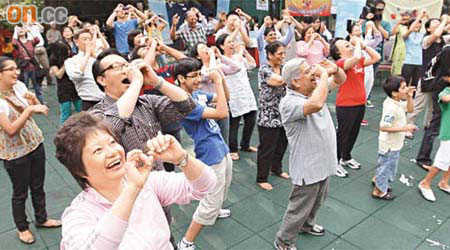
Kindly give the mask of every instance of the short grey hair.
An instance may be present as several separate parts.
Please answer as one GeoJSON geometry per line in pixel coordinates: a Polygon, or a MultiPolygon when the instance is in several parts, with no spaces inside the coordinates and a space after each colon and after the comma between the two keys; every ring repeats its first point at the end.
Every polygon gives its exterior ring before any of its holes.
{"type": "Polygon", "coordinates": [[[285,63],[282,70],[282,78],[289,88],[292,88],[292,80],[299,77],[300,75],[300,66],[307,61],[303,58],[294,58],[285,63]]]}

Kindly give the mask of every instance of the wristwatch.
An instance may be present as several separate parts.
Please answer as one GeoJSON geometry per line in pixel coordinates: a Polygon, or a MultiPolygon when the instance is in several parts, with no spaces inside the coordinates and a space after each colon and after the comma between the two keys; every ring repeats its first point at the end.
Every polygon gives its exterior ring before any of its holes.
{"type": "Polygon", "coordinates": [[[179,168],[179,169],[183,171],[186,166],[187,166],[189,155],[187,151],[185,151],[185,155],[184,157],[179,164],[175,164],[175,166],[179,168]]]}

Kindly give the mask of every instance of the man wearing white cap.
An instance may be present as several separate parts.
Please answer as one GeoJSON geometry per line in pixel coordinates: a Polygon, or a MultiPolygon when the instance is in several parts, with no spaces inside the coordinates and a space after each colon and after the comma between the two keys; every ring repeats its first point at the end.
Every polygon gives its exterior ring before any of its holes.
{"type": "Polygon", "coordinates": [[[290,148],[289,170],[293,184],[293,188],[290,195],[288,205],[281,226],[276,236],[274,243],[275,248],[279,250],[297,249],[295,245],[297,234],[301,232],[319,236],[324,235],[325,231],[323,227],[313,223],[318,210],[326,197],[329,182],[328,177],[336,173],[337,161],[337,145],[334,125],[326,103],[329,90],[343,83],[346,78],[345,72],[332,62],[325,60],[317,65],[310,65],[303,59],[297,58],[289,61],[284,65],[282,76],[288,87],[286,96],[280,102],[281,119],[287,135],[290,148]]]}

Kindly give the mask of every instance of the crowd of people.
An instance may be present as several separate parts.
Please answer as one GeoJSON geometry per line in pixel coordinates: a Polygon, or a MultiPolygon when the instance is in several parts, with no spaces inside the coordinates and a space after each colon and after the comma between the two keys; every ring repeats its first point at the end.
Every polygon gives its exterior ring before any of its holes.
{"type": "Polygon", "coordinates": [[[13,40],[15,58],[0,56],[0,156],[13,185],[12,210],[19,240],[28,245],[35,241],[25,213],[25,203],[30,189],[37,227],[62,227],[61,249],[196,249],[195,241],[205,226],[213,226],[216,220],[231,217],[233,212],[223,207],[233,177],[233,162],[240,159],[239,151],[256,153],[256,185],[267,192],[274,188],[268,181],[270,174],[292,182],[292,189],[280,228],[274,238],[274,247],[280,250],[297,249],[295,243],[299,233],[323,236],[326,228],[315,223],[316,216],[327,195],[331,176],[347,177],[351,171],[366,167],[353,158],[352,151],[362,125],[369,124],[364,118],[366,108],[375,108],[369,99],[387,39],[395,37],[391,75],[381,84],[386,94],[379,126],[378,162],[371,195],[374,199],[392,200],[396,197],[390,185],[395,179],[404,138],[412,138],[419,127],[414,124],[419,113],[425,111],[424,136],[415,162],[428,172],[417,188],[427,201],[436,201],[431,182],[442,170],[444,173],[437,187],[450,195],[450,45],[450,17],[431,18],[426,11],[403,12],[395,27],[380,18],[386,3],[378,0],[373,11],[347,23],[348,37],[333,37],[319,17],[295,18],[284,9],[280,17],[266,16],[261,25],[240,8],[208,18],[195,7],[188,10],[180,21],[181,12],[166,20],[150,10],[145,11],[132,5],[118,4],[104,24],[83,22],[75,16],[69,16],[67,26],[59,27],[53,22],[43,38],[44,27],[35,21],[15,26],[13,40]],[[61,126],[53,140],[56,147],[56,157],[83,189],[65,210],[60,220],[47,218],[44,187],[45,165],[44,137],[33,116],[57,111],[48,109],[42,83],[45,77],[47,85],[56,84],[61,126]],[[193,200],[200,200],[185,235],[176,242],[170,231],[172,204],[186,204],[193,200]],[[182,148],[181,129],[194,140],[195,157],[182,148]],[[256,99],[248,72],[258,66],[259,95],[256,99]],[[336,126],[327,105],[328,95],[336,89],[336,126]],[[289,145],[289,173],[283,171],[282,159],[289,145]],[[433,142],[438,135],[441,142],[433,162],[431,158],[433,142]],[[167,24],[173,45],[165,45],[162,34],[167,24]],[[256,124],[260,145],[250,145],[256,124]],[[258,49],[257,59],[247,50],[252,44],[258,49]],[[238,133],[241,119],[244,123],[240,143],[238,133]],[[112,31],[114,39],[108,40],[104,29],[112,31]],[[34,93],[27,90],[30,80],[34,93]]]}

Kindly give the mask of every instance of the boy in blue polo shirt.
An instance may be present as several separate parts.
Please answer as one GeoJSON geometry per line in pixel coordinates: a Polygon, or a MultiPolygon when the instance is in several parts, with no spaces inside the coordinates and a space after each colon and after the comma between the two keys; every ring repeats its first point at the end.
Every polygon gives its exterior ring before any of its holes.
{"type": "Polygon", "coordinates": [[[195,249],[194,242],[197,236],[205,225],[214,225],[216,218],[225,218],[230,216],[231,212],[226,209],[221,209],[224,201],[226,199],[232,176],[232,162],[228,148],[221,134],[220,129],[215,119],[225,119],[228,115],[228,110],[226,92],[227,92],[222,74],[217,70],[211,71],[208,76],[215,84],[216,94],[206,92],[198,90],[200,86],[201,76],[200,70],[202,65],[197,59],[189,58],[185,58],[178,61],[175,67],[175,76],[179,83],[181,88],[192,95],[192,97],[197,104],[196,108],[181,121],[182,125],[191,138],[194,140],[196,157],[213,168],[217,177],[217,183],[214,189],[205,198],[201,200],[193,216],[193,219],[184,237],[178,244],[179,250],[188,249],[195,249]],[[212,102],[216,102],[216,108],[211,108],[206,105],[212,102]]]}

